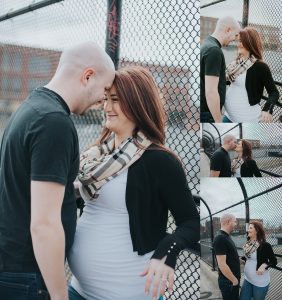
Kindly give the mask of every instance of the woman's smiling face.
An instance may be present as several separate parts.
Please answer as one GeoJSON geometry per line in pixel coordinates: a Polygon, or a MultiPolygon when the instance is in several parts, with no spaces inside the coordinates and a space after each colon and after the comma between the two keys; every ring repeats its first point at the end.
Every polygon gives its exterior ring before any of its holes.
{"type": "Polygon", "coordinates": [[[121,109],[120,104],[120,100],[117,95],[116,90],[114,86],[112,86],[110,90],[105,93],[104,104],[104,109],[106,116],[106,121],[105,125],[107,128],[115,133],[120,134],[132,128],[132,132],[136,126],[134,122],[128,119],[121,109]]]}

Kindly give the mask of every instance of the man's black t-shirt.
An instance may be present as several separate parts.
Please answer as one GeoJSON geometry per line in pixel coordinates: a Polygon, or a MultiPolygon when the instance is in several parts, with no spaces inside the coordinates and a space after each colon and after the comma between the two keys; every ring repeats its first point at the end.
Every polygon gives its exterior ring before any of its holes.
{"type": "Polygon", "coordinates": [[[228,153],[224,148],[221,147],[215,151],[212,156],[210,160],[211,164],[210,165],[210,170],[216,171],[220,171],[219,177],[231,177],[231,161],[230,157],[228,153]]]}
{"type": "Polygon", "coordinates": [[[220,107],[221,109],[225,102],[226,89],[226,85],[225,68],[226,70],[225,59],[221,47],[221,45],[217,39],[211,36],[209,36],[203,43],[201,47],[200,54],[200,106],[201,112],[209,112],[209,107],[208,109],[205,93],[205,76],[214,76],[219,77],[218,90],[220,98],[220,107]]]}
{"type": "Polygon", "coordinates": [[[61,214],[66,240],[66,255],[73,241],[76,224],[76,205],[73,182],[77,176],[79,164],[79,150],[77,133],[70,116],[70,111],[67,105],[59,95],[44,87],[34,90],[11,117],[8,123],[3,136],[0,155],[0,271],[25,272],[35,272],[39,270],[34,256],[30,231],[30,219],[31,197],[30,185],[31,181],[47,181],[59,183],[65,186],[65,191],[61,214]]]}
{"type": "MultiPolygon", "coordinates": [[[[241,275],[240,268],[240,262],[238,253],[235,245],[229,234],[222,230],[220,230],[219,234],[215,237],[213,245],[214,249],[215,255],[226,255],[226,263],[229,267],[232,272],[237,279],[240,279],[241,275]]],[[[219,274],[219,278],[220,277],[227,279],[222,273],[219,268],[218,270],[219,274]]]]}

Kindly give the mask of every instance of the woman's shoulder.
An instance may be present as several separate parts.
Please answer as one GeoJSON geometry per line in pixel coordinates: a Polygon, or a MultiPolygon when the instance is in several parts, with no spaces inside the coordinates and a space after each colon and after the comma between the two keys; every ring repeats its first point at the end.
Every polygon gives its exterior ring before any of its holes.
{"type": "Polygon", "coordinates": [[[265,249],[269,249],[272,248],[271,244],[265,241],[263,242],[262,242],[260,246],[261,248],[267,250],[265,249]]]}
{"type": "Polygon", "coordinates": [[[253,159],[247,159],[243,162],[248,165],[248,164],[252,165],[256,164],[256,161],[253,159]]]}
{"type": "Polygon", "coordinates": [[[152,145],[145,151],[143,155],[143,159],[149,166],[153,168],[157,168],[158,170],[179,169],[179,168],[183,169],[182,165],[179,158],[169,149],[166,149],[158,146],[152,145]]]}
{"type": "Polygon", "coordinates": [[[152,145],[144,151],[144,158],[147,160],[155,161],[159,162],[163,162],[174,161],[178,160],[176,154],[175,154],[169,149],[163,148],[156,145],[152,145]]]}
{"type": "MultiPolygon", "coordinates": [[[[267,63],[261,60],[258,60],[254,63],[253,68],[255,70],[269,70],[269,67],[267,63]]],[[[250,69],[252,69],[251,67],[250,69]]]]}

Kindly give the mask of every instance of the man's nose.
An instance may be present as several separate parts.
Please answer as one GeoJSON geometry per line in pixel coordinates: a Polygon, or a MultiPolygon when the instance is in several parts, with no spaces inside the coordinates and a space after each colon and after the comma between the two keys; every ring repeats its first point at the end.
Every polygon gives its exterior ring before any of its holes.
{"type": "Polygon", "coordinates": [[[109,101],[105,101],[104,104],[104,110],[108,112],[111,111],[112,108],[111,101],[107,100],[109,101]]]}

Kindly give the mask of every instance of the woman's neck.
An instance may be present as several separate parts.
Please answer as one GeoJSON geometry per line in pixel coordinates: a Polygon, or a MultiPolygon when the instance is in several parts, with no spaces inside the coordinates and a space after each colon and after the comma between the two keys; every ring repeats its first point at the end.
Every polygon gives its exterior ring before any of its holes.
{"type": "Polygon", "coordinates": [[[242,152],[238,152],[238,158],[240,158],[241,160],[242,156],[242,152]]]}
{"type": "Polygon", "coordinates": [[[115,133],[115,148],[118,148],[122,142],[128,138],[132,137],[133,133],[133,132],[130,133],[129,131],[128,133],[120,134],[115,133]]]}
{"type": "Polygon", "coordinates": [[[244,59],[248,59],[250,57],[250,53],[248,52],[249,53],[241,54],[241,57],[244,59]]]}
{"type": "Polygon", "coordinates": [[[250,237],[250,240],[253,241],[257,241],[257,237],[250,237]]]}

